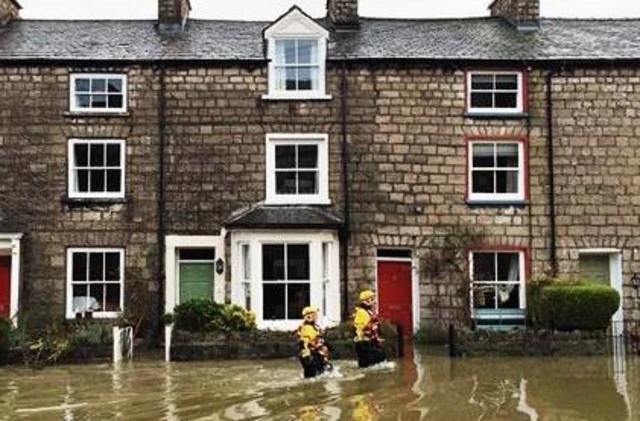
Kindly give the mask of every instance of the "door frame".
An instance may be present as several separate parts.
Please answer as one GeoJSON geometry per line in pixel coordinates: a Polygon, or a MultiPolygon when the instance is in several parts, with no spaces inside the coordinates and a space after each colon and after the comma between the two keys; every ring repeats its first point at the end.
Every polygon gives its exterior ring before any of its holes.
{"type": "MultiPolygon", "coordinates": [[[[414,254],[411,249],[381,247],[376,249],[375,282],[376,293],[379,291],[378,266],[380,262],[405,262],[411,264],[411,283],[412,305],[412,329],[413,335],[417,333],[420,327],[420,317],[419,313],[420,309],[419,294],[419,259],[416,259],[414,254]],[[410,252],[410,257],[390,257],[378,256],[378,250],[401,250],[410,252]]],[[[379,295],[376,304],[376,308],[379,313],[380,298],[379,295]]]]}
{"type": "Polygon", "coordinates": [[[623,273],[622,250],[613,248],[593,248],[589,249],[582,249],[578,250],[578,263],[579,265],[581,255],[609,255],[609,270],[610,286],[616,290],[620,296],[620,304],[618,309],[614,314],[612,318],[612,327],[614,336],[618,336],[624,334],[624,311],[623,306],[624,300],[623,273]]]}
{"type": "Polygon", "coordinates": [[[2,233],[0,236],[0,251],[11,257],[10,282],[10,318],[15,327],[18,325],[20,295],[21,257],[21,240],[24,234],[20,233],[2,233]]]}
{"type": "MultiPolygon", "coordinates": [[[[175,307],[179,302],[179,295],[180,291],[179,282],[179,270],[177,249],[186,248],[215,248],[216,261],[221,258],[225,262],[225,234],[223,231],[220,235],[214,236],[192,236],[170,235],[166,236],[165,267],[165,314],[173,312],[175,307]]],[[[216,273],[214,281],[214,301],[220,303],[224,303],[226,286],[225,272],[226,264],[223,264],[223,274],[216,273]]]]}

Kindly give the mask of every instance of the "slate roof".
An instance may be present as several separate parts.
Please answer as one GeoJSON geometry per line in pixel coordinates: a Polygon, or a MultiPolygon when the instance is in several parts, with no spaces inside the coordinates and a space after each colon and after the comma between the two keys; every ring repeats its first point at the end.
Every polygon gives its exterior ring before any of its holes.
{"type": "Polygon", "coordinates": [[[224,225],[228,228],[316,228],[337,229],[341,227],[342,223],[341,219],[324,208],[311,206],[271,206],[261,205],[250,209],[226,221],[224,225]]]}
{"type": "MultiPolygon", "coordinates": [[[[335,33],[329,45],[329,59],[420,59],[509,61],[534,60],[611,60],[640,58],[640,19],[618,20],[592,20],[542,19],[540,32],[519,32],[503,19],[490,18],[421,20],[362,19],[359,31],[351,33],[335,33]]],[[[191,19],[184,34],[171,37],[158,32],[153,21],[55,21],[17,20],[0,29],[0,59],[109,60],[141,61],[154,60],[264,60],[262,31],[271,22],[216,21],[191,19]]]]}

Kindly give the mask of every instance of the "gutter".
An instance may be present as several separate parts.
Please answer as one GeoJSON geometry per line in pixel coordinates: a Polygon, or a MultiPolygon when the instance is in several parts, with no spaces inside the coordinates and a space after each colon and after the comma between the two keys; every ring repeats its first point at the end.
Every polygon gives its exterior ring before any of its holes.
{"type": "Polygon", "coordinates": [[[546,107],[547,129],[547,157],[548,173],[549,195],[549,204],[550,234],[549,232],[551,271],[552,277],[556,277],[558,273],[557,248],[556,241],[556,220],[555,197],[555,176],[554,153],[553,110],[553,77],[557,71],[551,69],[546,76],[546,107]]]}
{"type": "Polygon", "coordinates": [[[164,259],[166,247],[165,241],[166,235],[165,210],[165,155],[166,133],[166,69],[163,63],[159,63],[159,85],[158,128],[158,168],[159,174],[158,179],[157,212],[158,216],[157,237],[158,250],[156,274],[156,281],[158,294],[157,311],[157,316],[153,324],[154,332],[157,332],[157,339],[161,336],[162,327],[159,322],[164,314],[164,304],[165,278],[164,259]]]}
{"type": "Polygon", "coordinates": [[[342,179],[343,201],[343,225],[340,231],[341,253],[341,263],[343,288],[342,295],[342,320],[345,321],[349,319],[349,290],[348,259],[349,243],[351,232],[350,199],[348,177],[348,166],[349,156],[347,131],[348,125],[348,85],[346,63],[343,62],[341,73],[341,161],[342,179]]]}

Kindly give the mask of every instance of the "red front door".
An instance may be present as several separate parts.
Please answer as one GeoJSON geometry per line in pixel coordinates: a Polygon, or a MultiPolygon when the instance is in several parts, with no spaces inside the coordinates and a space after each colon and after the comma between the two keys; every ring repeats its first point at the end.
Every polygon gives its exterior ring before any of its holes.
{"type": "Polygon", "coordinates": [[[10,289],[11,257],[0,256],[0,318],[6,318],[10,316],[10,289]]]}
{"type": "Polygon", "coordinates": [[[381,318],[394,322],[401,326],[405,337],[413,336],[412,291],[411,262],[385,261],[378,261],[377,274],[378,288],[379,314],[381,318]]]}

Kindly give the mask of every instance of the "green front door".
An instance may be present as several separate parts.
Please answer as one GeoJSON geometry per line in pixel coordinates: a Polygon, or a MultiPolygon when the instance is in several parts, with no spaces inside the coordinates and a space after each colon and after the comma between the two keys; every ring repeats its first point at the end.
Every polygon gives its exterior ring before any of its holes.
{"type": "Polygon", "coordinates": [[[207,253],[194,253],[189,250],[183,250],[180,254],[179,266],[180,304],[191,299],[213,299],[214,295],[215,263],[213,250],[209,249],[207,253]]]}

